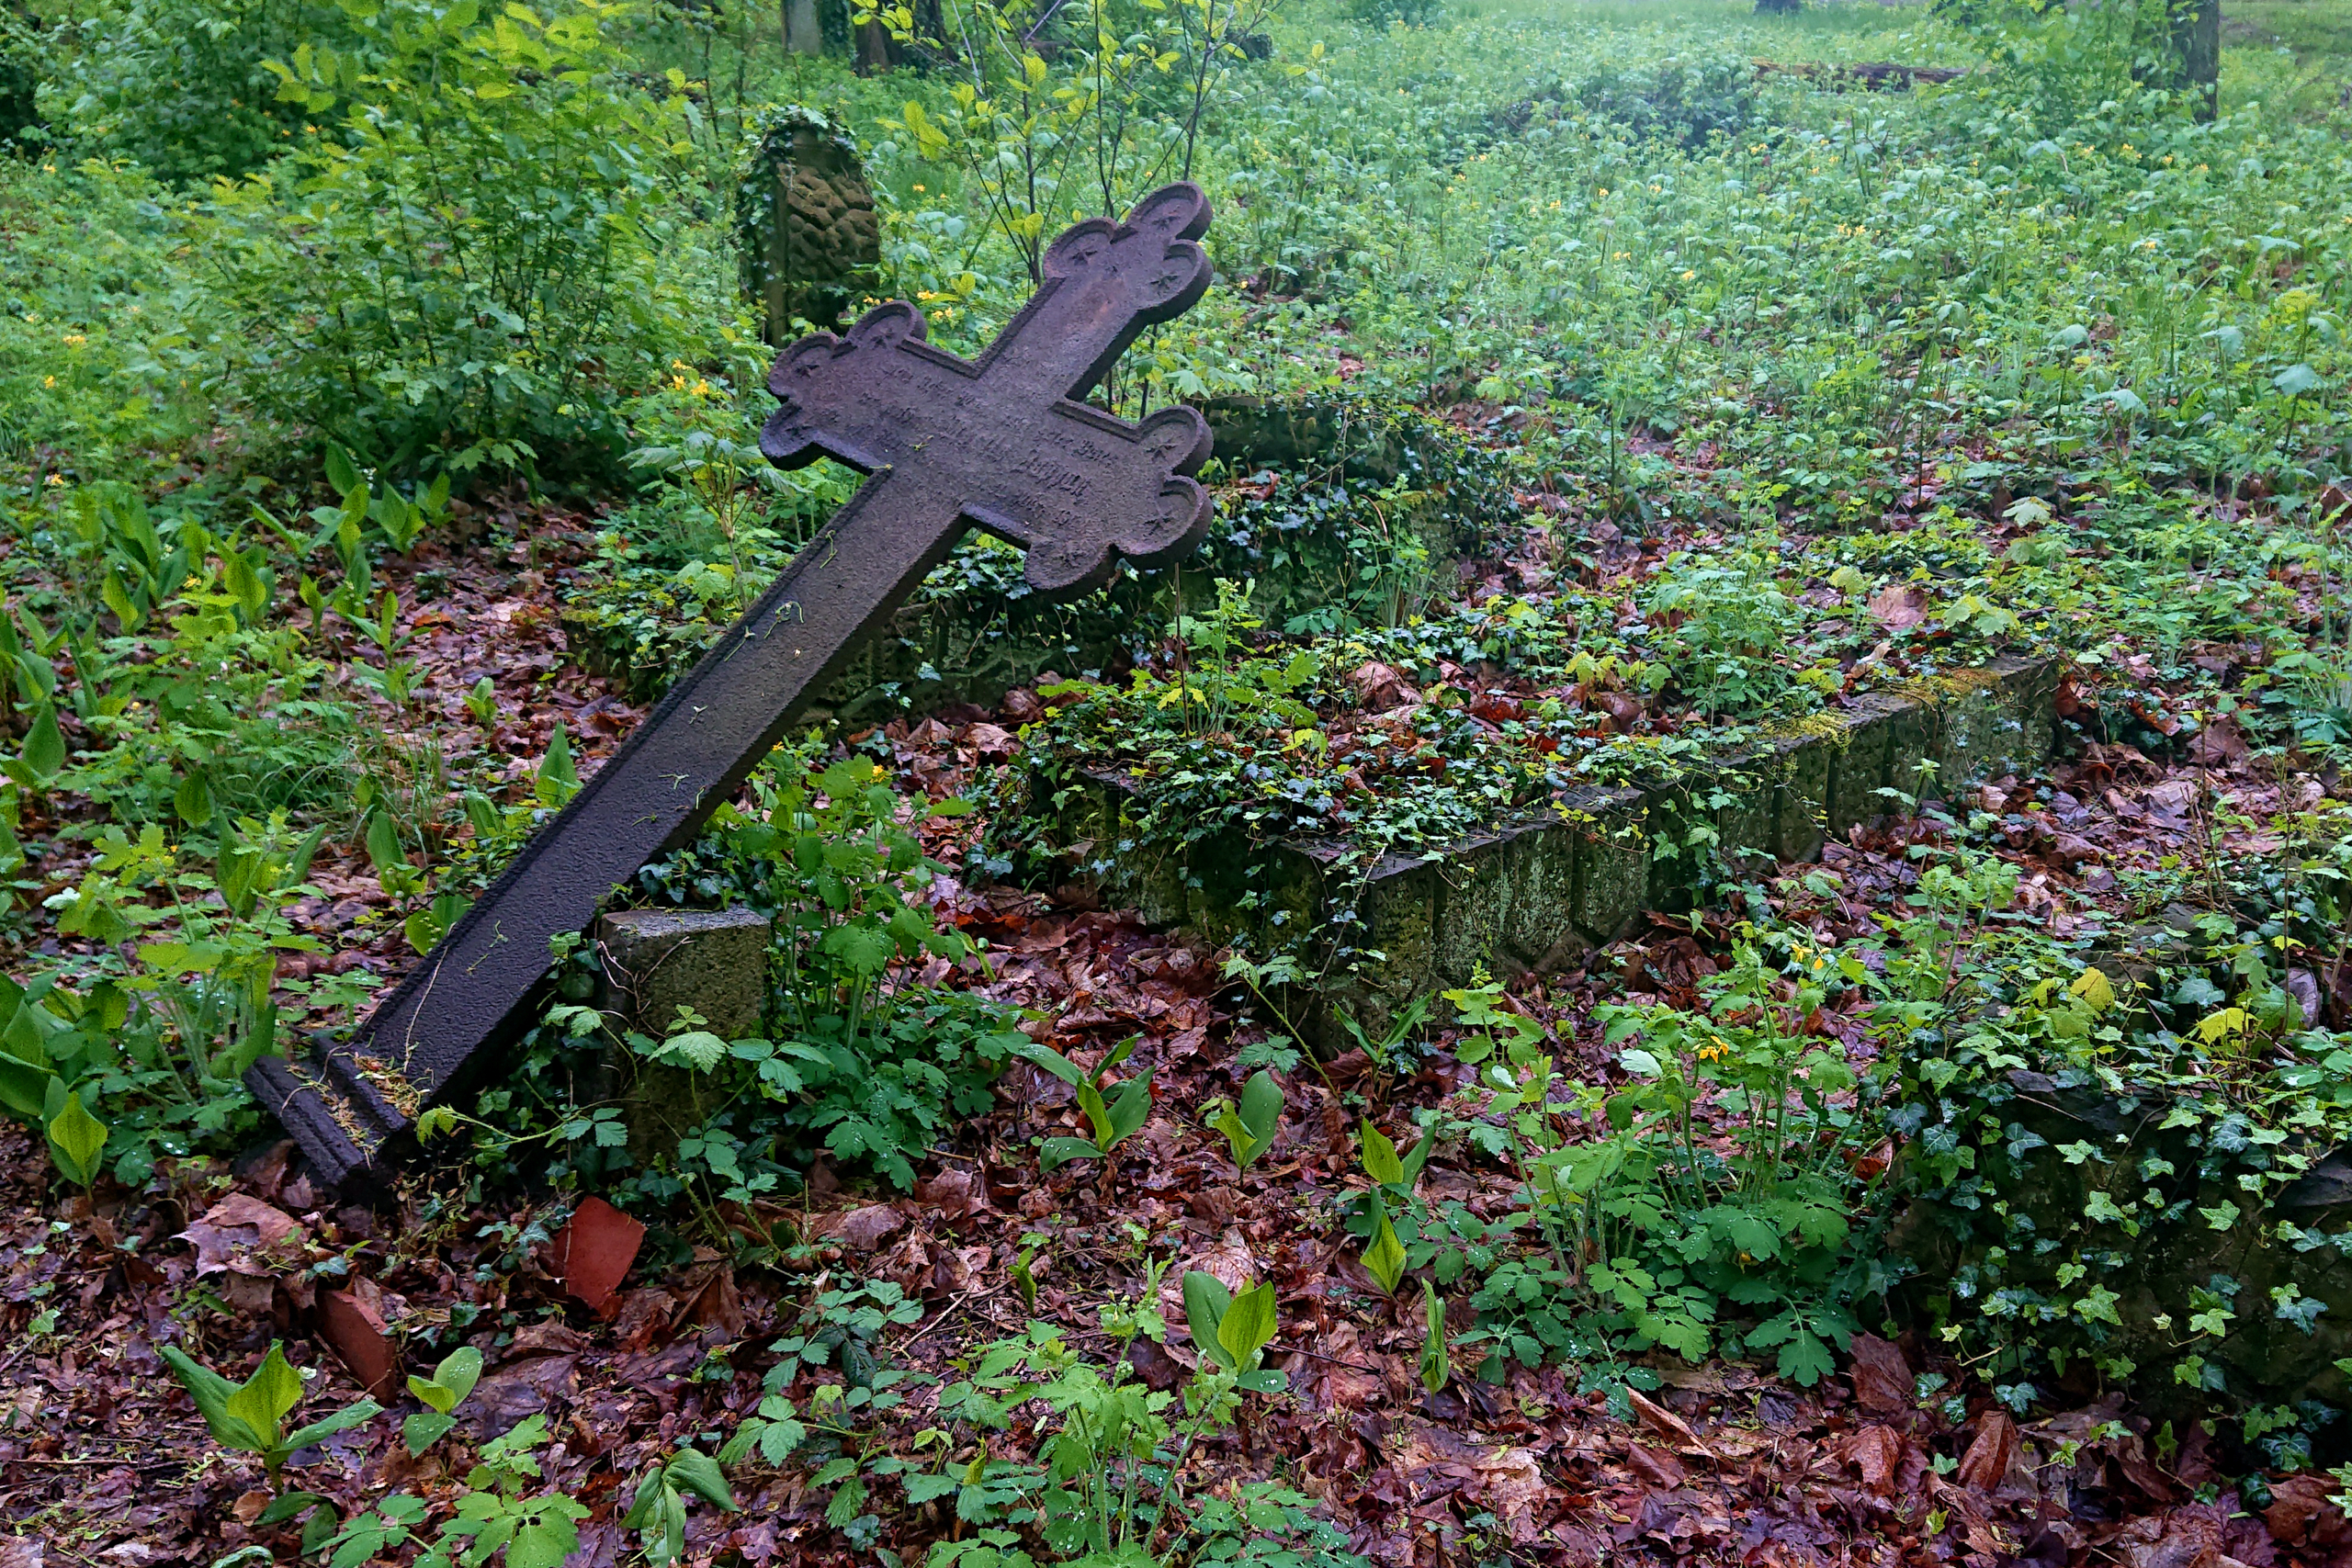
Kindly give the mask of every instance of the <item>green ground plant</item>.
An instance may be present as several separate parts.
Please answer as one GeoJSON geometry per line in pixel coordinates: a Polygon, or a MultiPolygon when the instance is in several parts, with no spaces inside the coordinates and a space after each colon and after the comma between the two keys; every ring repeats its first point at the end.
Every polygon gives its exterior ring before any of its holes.
{"type": "MultiPolygon", "coordinates": [[[[2352,168],[2333,97],[2274,51],[2232,48],[2220,112],[2163,86],[2147,6],[1819,7],[1757,18],[1744,4],[863,7],[920,68],[854,76],[844,61],[783,58],[771,17],[740,1],[645,10],[357,2],[86,6],[28,45],[16,14],[0,35],[0,872],[14,976],[0,987],[0,1103],[37,1126],[64,1179],[147,1188],[166,1160],[233,1152],[259,1129],[238,1072],[300,1030],[347,1021],[365,986],[280,963],[320,940],[292,920],[322,844],[347,842],[393,898],[389,913],[422,951],[580,784],[563,731],[511,794],[488,762],[367,733],[418,721],[420,552],[504,549],[441,526],[453,492],[527,513],[549,485],[597,509],[607,542],[577,592],[582,632],[651,672],[639,696],[705,645],[854,489],[844,470],[777,478],[755,457],[761,353],[729,251],[735,172],[760,107],[819,101],[869,150],[883,236],[882,290],[917,299],[935,343],[970,355],[1027,299],[1050,234],[1178,175],[1199,179],[1218,210],[1212,296],[1138,344],[1104,389],[1114,412],[1182,398],[1310,397],[1464,430],[1459,443],[1376,474],[1212,474],[1224,507],[1212,558],[1189,583],[1146,577],[1045,626],[1093,668],[1024,736],[992,838],[967,870],[1012,870],[1022,813],[1097,773],[1132,781],[1139,808],[1093,852],[1147,858],[1226,836],[1340,845],[1342,876],[1602,784],[1700,779],[1724,750],[1895,682],[1946,677],[2002,652],[2071,660],[2086,736],[2176,759],[2199,732],[2236,733],[2280,768],[2324,771],[2352,746],[2352,638],[2342,607],[2352,168]],[[1838,90],[1795,69],[1897,59],[1965,73],[1903,93],[1838,90]],[[1431,496],[1452,510],[1431,532],[1401,522],[1431,496]]],[[[1760,1354],[1812,1382],[1891,1297],[2023,1408],[2052,1390],[2120,1382],[2179,1388],[2290,1466],[2310,1462],[2316,1418],[2267,1393],[2254,1361],[2315,1341],[2341,1236],[2281,1235],[2263,1208],[2341,1138],[2343,1044],[2300,1009],[2290,961],[2336,950],[2346,828],[2326,810],[2285,854],[2139,891],[2149,910],[2199,897],[2185,951],[2134,986],[2101,955],[2030,930],[1997,863],[1972,850],[1923,846],[1874,952],[1744,929],[1698,1003],[1612,1015],[1617,1076],[1575,1083],[1561,1050],[1493,986],[1451,997],[1467,1087],[1412,1131],[1360,1134],[1368,1189],[1345,1220],[1394,1311],[1419,1278],[1423,1377],[1577,1362],[1589,1387],[1641,1387],[1652,1352],[1760,1354]],[[2129,1159],[2041,1137],[2018,1073],[2055,1093],[2163,1100],[2178,1148],[2129,1159]],[[2129,1300],[2111,1284],[2151,1236],[2265,1247],[2286,1271],[2208,1273],[2129,1300]],[[1419,1167],[1439,1147],[1504,1172],[1517,1201],[1498,1219],[1419,1195],[1419,1167]],[[1826,1008],[1864,1028],[1884,1065],[1867,1076],[1805,1021],[1826,1008]],[[1891,1183],[1933,1222],[1879,1230],[1891,1183]],[[2033,1191],[2080,1187],[2075,1213],[2029,1210],[2033,1191]],[[1475,1325],[1449,1335],[1439,1288],[1469,1299],[1475,1325]],[[1883,1177],[1859,1155],[1890,1132],[1902,1161],[1883,1177]]],[[[928,903],[920,824],[962,805],[909,801],[860,758],[796,751],[627,896],[780,917],[774,988],[757,1033],[721,1039],[694,1019],[630,1037],[593,1010],[593,955],[557,954],[560,1007],[483,1096],[477,1140],[488,1173],[592,1187],[703,1232],[758,1229],[821,1150],[852,1175],[910,1184],[1015,1055],[1039,1059],[1007,1011],[910,981],[918,964],[961,978],[981,957],[928,903]],[[651,1169],[636,1168],[605,1060],[683,1071],[699,1120],[651,1169]]],[[[1341,1561],[1302,1497],[1270,1485],[1226,1498],[1184,1493],[1187,1453],[1272,1377],[1266,1286],[1223,1299],[1184,1281],[1202,1376],[1180,1397],[1154,1394],[1046,1330],[991,1346],[921,1464],[879,1438],[910,1375],[876,1365],[920,1308],[878,1282],[820,1290],[724,1463],[797,1461],[861,1549],[879,1539],[871,1497],[952,1499],[976,1527],[945,1552],[975,1568],[1031,1558],[1341,1561]]],[[[554,1563],[576,1545],[581,1505],[550,1491],[529,1422],[488,1444],[447,1499],[401,1495],[338,1523],[290,1494],[338,1568],[414,1549],[430,1563],[554,1563]]],[[[300,1393],[281,1356],[243,1389],[175,1367],[275,1480],[300,1393]]],[[[1263,912],[1228,970],[1265,992],[1343,971],[1345,922],[1306,938],[1263,912]]],[[[962,549],[926,591],[1010,609],[955,660],[1014,635],[1019,553],[999,542],[962,549]]],[[[646,1475],[636,1526],[673,1557],[689,1496],[724,1507],[724,1474],[679,1450],[646,1475]]],[[[1056,1055],[1106,1162],[1148,1113],[1149,1074],[1110,1084],[1056,1055]]],[[[1263,1158],[1280,1089],[1261,1073],[1214,1122],[1238,1167],[1263,1158]]],[[[443,1421],[469,1391],[454,1357],[415,1391],[443,1421]]],[[[1104,1322],[1123,1349],[1164,1325],[1124,1306],[1104,1322]]],[[[1364,1043],[1382,1069],[1412,1066],[1413,1032],[1364,1043]]]]}
{"type": "Polygon", "coordinates": [[[904,976],[908,962],[975,957],[968,939],[938,922],[920,894],[940,868],[923,855],[912,812],[956,817],[965,802],[909,803],[864,756],[812,768],[803,753],[785,748],[753,779],[746,806],[723,807],[701,841],[640,874],[639,893],[660,903],[742,903],[770,918],[775,933],[763,1034],[724,1040],[693,1016],[666,1021],[658,1038],[598,1010],[599,960],[582,944],[562,958],[556,998],[527,1042],[514,1088],[489,1090],[476,1113],[441,1112],[435,1130],[471,1129],[478,1158],[495,1165],[526,1147],[550,1146],[571,1179],[626,1185],[626,1195],[652,1206],[683,1205],[718,1235],[727,1234],[718,1205],[751,1206],[790,1191],[820,1151],[850,1170],[872,1170],[903,1190],[915,1183],[915,1161],[963,1117],[992,1105],[991,1081],[1014,1055],[1035,1050],[1014,1012],[967,991],[914,984],[904,976]],[[608,1053],[632,1063],[631,1074],[662,1068],[684,1075],[686,1100],[675,1149],[653,1168],[633,1170],[620,1109],[596,1089],[608,1053]]]}
{"type": "Polygon", "coordinates": [[[303,1401],[303,1376],[286,1361],[280,1346],[274,1341],[260,1368],[242,1384],[232,1384],[175,1347],[164,1346],[158,1351],[196,1404],[215,1440],[224,1447],[251,1452],[261,1458],[273,1484],[277,1483],[288,1458],[299,1450],[372,1419],[382,1411],[373,1401],[361,1400],[327,1417],[288,1431],[284,1420],[303,1401]]]}
{"type": "Polygon", "coordinates": [[[437,1519],[435,1504],[407,1491],[392,1494],[370,1511],[347,1520],[323,1548],[330,1568],[356,1568],[384,1554],[414,1545],[424,1548],[413,1561],[425,1568],[483,1568],[495,1561],[507,1568],[558,1568],[579,1544],[579,1523],[590,1510],[563,1493],[537,1489],[546,1477],[535,1452],[551,1441],[545,1415],[533,1415],[480,1448],[477,1461],[467,1472],[450,1511],[437,1519]]]}

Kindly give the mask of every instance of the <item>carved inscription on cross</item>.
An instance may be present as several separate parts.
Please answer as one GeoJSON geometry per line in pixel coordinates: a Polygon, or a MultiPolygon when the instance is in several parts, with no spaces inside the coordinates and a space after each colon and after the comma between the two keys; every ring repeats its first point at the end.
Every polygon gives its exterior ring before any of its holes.
{"type": "Polygon", "coordinates": [[[784,353],[769,378],[781,405],[762,434],[763,450],[785,468],[831,456],[870,476],[854,497],[660,705],[347,1043],[327,1047],[314,1065],[266,1057],[248,1077],[330,1184],[376,1173],[422,1107],[458,1089],[519,1030],[550,965],[550,940],[584,930],[610,893],[658,856],[690,841],[807,706],[973,525],[1024,547],[1027,582],[1044,595],[1076,594],[1108,581],[1119,558],[1160,565],[1192,549],[1207,530],[1211,502],[1191,475],[1210,453],[1209,431],[1196,411],[1176,405],[1132,425],[1079,402],[1146,325],[1182,314],[1205,292],[1210,266],[1196,241],[1210,220],[1205,196],[1186,182],[1146,197],[1121,223],[1094,219],[1064,231],[1044,256],[1045,285],[976,363],[930,346],[917,309],[899,301],[873,310],[842,338],[820,333],[784,353]]]}

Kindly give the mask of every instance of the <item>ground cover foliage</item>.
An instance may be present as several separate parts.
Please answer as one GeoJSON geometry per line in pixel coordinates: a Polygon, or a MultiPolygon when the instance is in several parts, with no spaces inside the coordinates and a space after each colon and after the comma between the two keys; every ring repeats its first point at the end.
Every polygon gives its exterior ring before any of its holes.
{"type": "Polygon", "coordinates": [[[1447,5],[820,7],[847,57],[789,55],[754,6],[140,4],[0,7],[0,577],[3,1320],[2,1562],[1159,1562],[2333,1561],[2346,1552],[2346,1217],[2337,1211],[2352,1022],[2342,766],[2352,731],[2344,322],[2352,236],[2338,47],[2282,0],[2233,25],[2217,116],[2174,91],[2164,8],[1447,5]],[[1050,615],[1018,603],[1016,556],[975,541],[923,591],[936,626],[834,723],[781,749],[699,843],[643,872],[623,902],[758,909],[776,931],[757,1031],[602,1011],[594,945],[552,953],[557,994],[506,1077],[426,1119],[431,1159],[379,1213],[317,1192],[239,1083],[244,1066],[365,1011],[833,506],[854,476],[759,460],[766,347],[736,289],[733,181],[768,107],[816,106],[865,152],[884,236],[881,292],[917,299],[942,344],[975,353],[1029,293],[1044,238],[1173,176],[1209,188],[1217,287],[1127,355],[1104,404],[1301,400],[1413,456],[1227,455],[1204,559],[1050,615]],[[1901,779],[1813,864],[1726,857],[1702,816],[1646,837],[1691,895],[1606,946],[1419,999],[1394,1030],[1311,1055],[1285,1000],[1369,957],[1349,933],[1239,923],[1217,949],[1102,908],[1090,856],[1147,860],[1216,832],[1260,851],[1317,836],[1357,865],[1445,845],[1598,783],[1705,779],[1721,755],[2019,653],[2058,661],[2059,756],[2030,776],[1901,779]],[[593,1196],[651,1226],[632,1275],[602,1313],[567,1297],[553,1238],[593,1196]],[[1070,854],[1048,831],[1057,790],[1108,771],[1141,803],[1124,840],[1070,854]],[[662,1073],[691,1109],[684,1136],[649,1138],[616,1081],[662,1073]],[[377,1379],[324,1337],[356,1315],[407,1374],[377,1379]],[[1959,74],[1895,92],[1846,68],[1887,61],[1959,74]],[[979,702],[925,690],[991,670],[979,702]]]}

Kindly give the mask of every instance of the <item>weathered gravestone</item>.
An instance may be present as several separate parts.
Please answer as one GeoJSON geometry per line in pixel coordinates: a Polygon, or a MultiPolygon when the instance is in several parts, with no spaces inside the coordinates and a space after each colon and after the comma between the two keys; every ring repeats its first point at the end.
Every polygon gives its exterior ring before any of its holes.
{"type": "Polygon", "coordinates": [[[1024,547],[1026,581],[1041,594],[1081,593],[1108,581],[1118,557],[1159,565],[1193,549],[1209,527],[1211,501],[1193,478],[1212,445],[1199,412],[1172,405],[1133,425],[1074,400],[1099,381],[1144,326],[1181,315],[1206,291],[1210,265],[1197,243],[1211,215],[1199,187],[1180,182],[1143,198],[1122,222],[1091,219],[1063,232],[1044,257],[1045,286],[975,364],[924,344],[924,317],[904,301],[873,310],[843,339],[820,333],[783,354],[769,378],[781,405],[762,434],[763,451],[784,468],[831,456],[870,475],[865,485],[559,815],[537,834],[473,908],[379,1005],[352,1040],[324,1048],[314,1065],[271,1057],[247,1077],[330,1185],[378,1178],[424,1107],[459,1089],[526,1025],[558,938],[585,930],[609,895],[650,860],[691,841],[866,638],[973,525],[1024,547]]]}
{"type": "Polygon", "coordinates": [[[761,137],[737,194],[736,226],[743,294],[762,311],[764,341],[779,345],[789,338],[796,315],[819,327],[833,327],[859,296],[875,288],[880,240],[875,206],[854,143],[822,115],[797,105],[763,115],[761,137]]]}

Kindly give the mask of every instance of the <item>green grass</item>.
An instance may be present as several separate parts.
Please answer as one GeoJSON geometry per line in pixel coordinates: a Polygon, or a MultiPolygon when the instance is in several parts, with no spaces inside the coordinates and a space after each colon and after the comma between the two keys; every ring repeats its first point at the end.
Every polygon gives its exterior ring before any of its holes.
{"type": "Polygon", "coordinates": [[[2225,101],[2234,103],[2260,90],[2275,104],[2301,117],[2315,118],[2352,107],[2352,8],[2335,0],[2225,0],[2223,17],[2223,58],[2225,101]]]}

